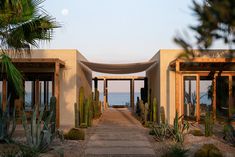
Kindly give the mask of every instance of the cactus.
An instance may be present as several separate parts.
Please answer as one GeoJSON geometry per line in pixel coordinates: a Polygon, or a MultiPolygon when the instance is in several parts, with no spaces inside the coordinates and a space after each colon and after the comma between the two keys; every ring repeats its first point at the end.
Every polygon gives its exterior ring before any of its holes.
{"type": "Polygon", "coordinates": [[[145,103],[144,110],[144,124],[147,124],[148,116],[148,103],[145,103]]]}
{"type": "Polygon", "coordinates": [[[151,101],[150,94],[148,94],[148,106],[149,104],[148,109],[148,117],[149,121],[151,121],[152,123],[153,119],[153,110],[152,112],[153,107],[151,101]]]}
{"type": "Polygon", "coordinates": [[[79,108],[77,103],[74,103],[75,119],[75,126],[76,128],[79,127],[79,112],[78,108],[79,108]]]}
{"type": "Polygon", "coordinates": [[[14,106],[13,111],[13,113],[11,117],[10,113],[9,102],[10,98],[9,96],[7,103],[8,101],[6,108],[5,112],[4,110],[3,112],[2,105],[0,105],[0,142],[8,142],[6,143],[10,142],[12,136],[15,130],[16,126],[16,110],[14,106]]]}
{"type": "Polygon", "coordinates": [[[56,131],[56,97],[52,96],[50,99],[50,113],[52,113],[51,121],[50,121],[52,126],[51,127],[53,135],[56,131]]]}
{"type": "Polygon", "coordinates": [[[165,122],[165,114],[164,107],[162,105],[160,108],[160,122],[164,124],[165,122]]]}
{"type": "Polygon", "coordinates": [[[212,136],[213,132],[213,118],[209,110],[206,114],[205,119],[205,136],[212,136]]]}
{"type": "Polygon", "coordinates": [[[157,100],[155,97],[153,100],[153,122],[157,122],[157,100]]]}
{"type": "Polygon", "coordinates": [[[143,102],[143,100],[140,100],[140,111],[141,119],[144,120],[144,107],[145,109],[143,102]]]}
{"type": "Polygon", "coordinates": [[[80,120],[79,124],[81,125],[84,121],[83,116],[84,118],[83,114],[84,108],[84,88],[82,87],[80,87],[79,94],[79,122],[80,120]]]}
{"type": "Polygon", "coordinates": [[[86,98],[84,107],[83,120],[84,118],[84,123],[87,127],[88,123],[88,117],[89,111],[89,107],[90,103],[88,98],[87,100],[86,98]]]}
{"type": "Polygon", "coordinates": [[[88,124],[87,124],[89,128],[92,124],[92,119],[93,115],[92,108],[93,107],[92,104],[92,97],[93,96],[89,97],[88,102],[89,106],[88,111],[88,124]]]}
{"type": "Polygon", "coordinates": [[[50,124],[51,121],[54,114],[52,111],[49,116],[48,115],[43,123],[42,119],[44,112],[44,110],[40,111],[40,113],[38,118],[37,120],[37,116],[38,110],[36,106],[31,117],[30,127],[28,124],[26,114],[24,110],[23,111],[22,122],[26,137],[26,139],[28,146],[34,150],[36,152],[41,152],[46,150],[52,141],[55,136],[55,134],[53,131],[54,128],[50,124]]]}

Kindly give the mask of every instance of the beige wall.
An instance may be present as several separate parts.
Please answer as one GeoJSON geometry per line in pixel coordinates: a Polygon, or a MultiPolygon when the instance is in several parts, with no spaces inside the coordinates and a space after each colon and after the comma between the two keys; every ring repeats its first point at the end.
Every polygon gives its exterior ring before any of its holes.
{"type": "MultiPolygon", "coordinates": [[[[73,127],[75,122],[74,117],[75,119],[74,112],[74,103],[78,101],[79,86],[84,86],[85,92],[87,96],[91,91],[91,77],[92,79],[91,70],[90,72],[88,68],[86,71],[84,71],[78,61],[81,57],[83,60],[87,60],[76,50],[33,50],[31,53],[31,58],[57,58],[65,62],[65,68],[60,69],[60,125],[61,127],[65,126],[69,127],[73,127]]],[[[39,70],[42,71],[46,71],[48,70],[42,69],[39,70]]]]}
{"type": "Polygon", "coordinates": [[[149,85],[152,90],[152,97],[156,97],[159,105],[158,112],[159,117],[160,115],[160,107],[164,107],[165,114],[166,116],[166,120],[167,122],[172,124],[175,114],[175,72],[170,70],[169,67],[170,62],[177,58],[178,56],[181,52],[181,50],[159,50],[157,53],[151,60],[156,60],[158,61],[157,65],[147,70],[146,74],[150,81],[149,85]]]}

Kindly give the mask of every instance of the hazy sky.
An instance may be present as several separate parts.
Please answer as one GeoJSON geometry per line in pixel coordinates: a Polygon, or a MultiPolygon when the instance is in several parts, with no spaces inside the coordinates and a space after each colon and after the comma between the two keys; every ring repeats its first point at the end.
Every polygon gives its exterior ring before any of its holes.
{"type": "MultiPolygon", "coordinates": [[[[190,25],[195,24],[195,20],[190,10],[191,0],[47,0],[43,4],[48,13],[57,19],[57,21],[61,23],[62,27],[56,30],[54,38],[49,44],[45,44],[40,48],[63,49],[78,49],[88,60],[96,62],[113,63],[117,63],[145,61],[149,60],[159,49],[168,49],[179,48],[173,41],[173,37],[179,32],[186,30],[187,26],[190,25]]],[[[117,90],[122,90],[126,88],[117,88],[117,90]]],[[[97,75],[104,75],[102,74],[94,73],[97,75]]]]}
{"type": "Polygon", "coordinates": [[[177,48],[177,47],[172,40],[178,31],[184,30],[188,25],[193,23],[194,18],[191,16],[191,12],[189,8],[191,4],[191,0],[110,0],[46,0],[43,4],[45,9],[62,24],[62,28],[58,29],[55,33],[54,41],[53,39],[50,44],[45,44],[43,48],[77,49],[86,56],[89,60],[99,62],[114,62],[118,63],[123,62],[132,62],[149,60],[159,49],[166,49],[177,48]]]}

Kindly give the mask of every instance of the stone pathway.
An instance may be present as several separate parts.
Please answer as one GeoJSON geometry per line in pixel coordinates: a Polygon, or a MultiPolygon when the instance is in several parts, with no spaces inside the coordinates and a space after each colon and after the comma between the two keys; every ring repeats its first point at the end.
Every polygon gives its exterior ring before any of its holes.
{"type": "Polygon", "coordinates": [[[85,157],[102,157],[106,156],[111,157],[117,157],[121,156],[130,157],[154,157],[155,153],[151,145],[146,136],[146,129],[132,116],[130,111],[126,108],[110,108],[105,111],[102,116],[100,121],[96,127],[94,128],[95,130],[88,141],[85,150],[85,157]]]}

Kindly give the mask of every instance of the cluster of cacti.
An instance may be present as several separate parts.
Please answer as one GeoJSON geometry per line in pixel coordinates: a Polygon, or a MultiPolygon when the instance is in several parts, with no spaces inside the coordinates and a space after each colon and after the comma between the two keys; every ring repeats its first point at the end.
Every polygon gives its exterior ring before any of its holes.
{"type": "Polygon", "coordinates": [[[53,111],[46,117],[44,121],[42,119],[44,114],[44,110],[43,110],[39,112],[39,116],[37,116],[38,112],[38,108],[36,107],[35,107],[32,115],[30,123],[28,124],[26,115],[25,111],[23,111],[22,122],[25,132],[27,143],[30,148],[36,152],[41,152],[48,148],[48,147],[54,138],[55,136],[54,125],[49,123],[51,123],[53,121],[54,115],[53,111]]]}
{"type": "Polygon", "coordinates": [[[145,123],[147,123],[147,121],[153,122],[157,122],[157,102],[156,98],[154,98],[152,103],[150,102],[150,98],[149,96],[148,103],[145,103],[144,105],[143,100],[138,101],[136,113],[139,115],[144,122],[145,123]]]}
{"type": "Polygon", "coordinates": [[[0,107],[0,141],[8,142],[10,141],[16,127],[16,120],[15,116],[16,114],[16,110],[14,106],[13,111],[11,116],[10,114],[10,108],[8,103],[4,112],[4,110],[3,109],[1,104],[0,107]]]}
{"type": "Polygon", "coordinates": [[[205,136],[212,136],[213,132],[213,118],[211,113],[210,112],[209,110],[206,114],[205,119],[205,136]]]}
{"type": "Polygon", "coordinates": [[[96,94],[92,93],[92,94],[90,97],[86,98],[84,96],[84,89],[85,88],[81,87],[79,93],[79,104],[75,103],[74,105],[75,113],[75,127],[79,127],[77,126],[84,127],[88,127],[92,125],[92,119],[95,118],[99,117],[101,114],[101,103],[99,100],[99,92],[96,88],[95,93],[96,94]]]}

